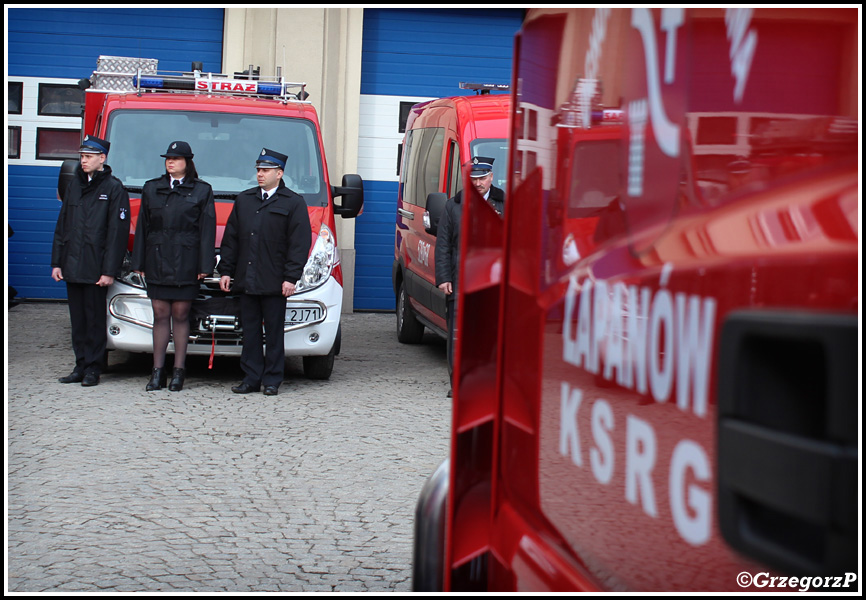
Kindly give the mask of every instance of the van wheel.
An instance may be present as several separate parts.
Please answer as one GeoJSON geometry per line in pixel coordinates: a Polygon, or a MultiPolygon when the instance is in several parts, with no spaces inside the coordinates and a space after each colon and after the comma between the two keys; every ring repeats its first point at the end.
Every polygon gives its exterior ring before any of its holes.
{"type": "Polygon", "coordinates": [[[305,376],[310,379],[325,380],[329,378],[333,371],[334,357],[340,354],[341,346],[341,324],[339,324],[333,345],[329,353],[324,356],[302,356],[303,368],[305,376]]]}
{"type": "Polygon", "coordinates": [[[306,356],[302,357],[304,375],[309,379],[320,380],[325,380],[329,379],[332,373],[333,369],[335,354],[335,349],[333,347],[328,355],[320,356],[306,356]]]}
{"type": "Polygon", "coordinates": [[[401,282],[397,298],[396,317],[397,315],[397,334],[399,342],[409,344],[417,344],[422,341],[424,332],[424,327],[416,318],[412,310],[406,297],[405,288],[404,284],[401,282]]]}

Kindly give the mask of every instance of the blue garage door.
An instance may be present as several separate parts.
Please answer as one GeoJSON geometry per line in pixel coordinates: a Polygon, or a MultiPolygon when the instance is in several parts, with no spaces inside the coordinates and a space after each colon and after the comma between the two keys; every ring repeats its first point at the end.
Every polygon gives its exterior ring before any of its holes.
{"type": "Polygon", "coordinates": [[[9,141],[7,178],[8,220],[14,234],[9,240],[8,267],[9,282],[22,298],[52,299],[65,297],[65,286],[50,279],[50,258],[53,233],[60,206],[56,191],[60,160],[46,152],[46,144],[61,139],[65,152],[71,130],[81,129],[81,118],[70,115],[69,105],[62,111],[47,109],[41,95],[73,93],[69,85],[90,76],[100,55],[158,58],[160,70],[188,70],[192,61],[202,61],[206,70],[221,71],[224,9],[114,8],[85,9],[63,8],[9,8],[7,15],[8,68],[7,78],[10,100],[6,103],[9,141]]]}
{"type": "Polygon", "coordinates": [[[397,152],[403,136],[400,130],[400,106],[440,97],[473,94],[458,88],[459,81],[510,83],[514,36],[519,29],[523,18],[523,9],[364,9],[359,148],[359,172],[365,180],[365,208],[356,223],[356,272],[354,305],[356,309],[394,310],[395,302],[391,279],[393,260],[397,189],[397,152]]]}

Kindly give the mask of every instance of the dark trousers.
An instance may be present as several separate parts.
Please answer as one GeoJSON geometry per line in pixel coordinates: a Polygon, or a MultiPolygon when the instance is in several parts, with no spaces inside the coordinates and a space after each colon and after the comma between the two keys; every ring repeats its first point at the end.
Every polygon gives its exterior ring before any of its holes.
{"type": "Polygon", "coordinates": [[[243,342],[241,358],[241,367],[245,375],[244,382],[253,386],[279,386],[283,380],[285,359],[284,336],[284,328],[286,309],[286,299],[282,296],[265,296],[242,294],[240,298],[241,316],[241,323],[243,330],[243,342]],[[264,323],[264,338],[265,348],[263,353],[262,323],[264,323]]]}
{"type": "Polygon", "coordinates": [[[93,372],[98,375],[103,371],[106,349],[106,332],[107,320],[106,307],[107,287],[101,287],[94,284],[67,283],[67,294],[71,325],[72,343],[75,359],[75,371],[83,373],[93,372]]]}

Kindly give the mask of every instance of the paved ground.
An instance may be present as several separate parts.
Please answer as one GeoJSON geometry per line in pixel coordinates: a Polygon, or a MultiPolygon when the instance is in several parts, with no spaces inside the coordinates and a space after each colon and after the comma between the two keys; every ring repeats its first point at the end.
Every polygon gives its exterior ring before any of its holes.
{"type": "Polygon", "coordinates": [[[420,347],[397,343],[393,314],[344,314],[342,350],[330,381],[306,381],[298,359],[289,359],[287,376],[278,396],[234,395],[229,388],[242,378],[237,359],[217,358],[212,372],[203,357],[189,357],[187,386],[179,393],[143,391],[150,371],[150,358],[113,351],[100,386],[89,388],[56,382],[73,364],[65,304],[22,304],[8,311],[7,442],[7,592],[278,592],[410,592],[414,503],[425,480],[447,454],[450,416],[444,343],[430,333],[420,347]]]}

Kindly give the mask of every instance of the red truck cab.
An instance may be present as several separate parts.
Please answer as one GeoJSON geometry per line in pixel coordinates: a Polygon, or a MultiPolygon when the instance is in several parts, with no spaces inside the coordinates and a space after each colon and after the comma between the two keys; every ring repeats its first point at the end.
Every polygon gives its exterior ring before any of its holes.
{"type": "Polygon", "coordinates": [[[859,205],[857,59],[857,9],[735,8],[531,9],[517,37],[505,231],[477,195],[470,194],[463,215],[464,253],[458,307],[461,331],[456,350],[451,454],[423,490],[417,510],[415,590],[516,592],[633,591],[857,591],[859,587],[859,290],[858,283],[859,205]]]}
{"type": "MultiPolygon", "coordinates": [[[[81,84],[87,88],[82,134],[93,134],[112,143],[108,163],[130,193],[131,213],[129,251],[132,247],[143,183],[165,172],[161,155],[172,140],[189,141],[200,177],[212,186],[216,203],[217,223],[216,256],[235,195],[257,185],[255,159],[264,146],[289,155],[283,178],[286,185],[305,199],[311,220],[310,255],[294,295],[287,300],[284,343],[287,356],[302,356],[305,375],[317,379],[328,379],[341,343],[340,317],[342,310],[343,278],[336,238],[336,216],[355,218],[363,204],[363,184],[359,175],[344,175],[342,186],[330,186],[317,112],[308,100],[303,84],[287,82],[280,76],[269,78],[249,74],[233,76],[203,72],[195,62],[189,73],[159,73],[156,60],[119,57],[100,57],[96,72],[81,84]],[[333,202],[338,195],[344,196],[342,205],[333,202]]],[[[217,273],[203,281],[198,298],[193,302],[188,353],[240,356],[242,338],[237,297],[220,291],[217,273]]],[[[108,291],[108,348],[137,352],[152,352],[152,310],[146,294],[146,280],[129,270],[126,261],[123,274],[108,291]]],[[[58,189],[62,197],[77,161],[67,161],[62,167],[58,189]]]]}

